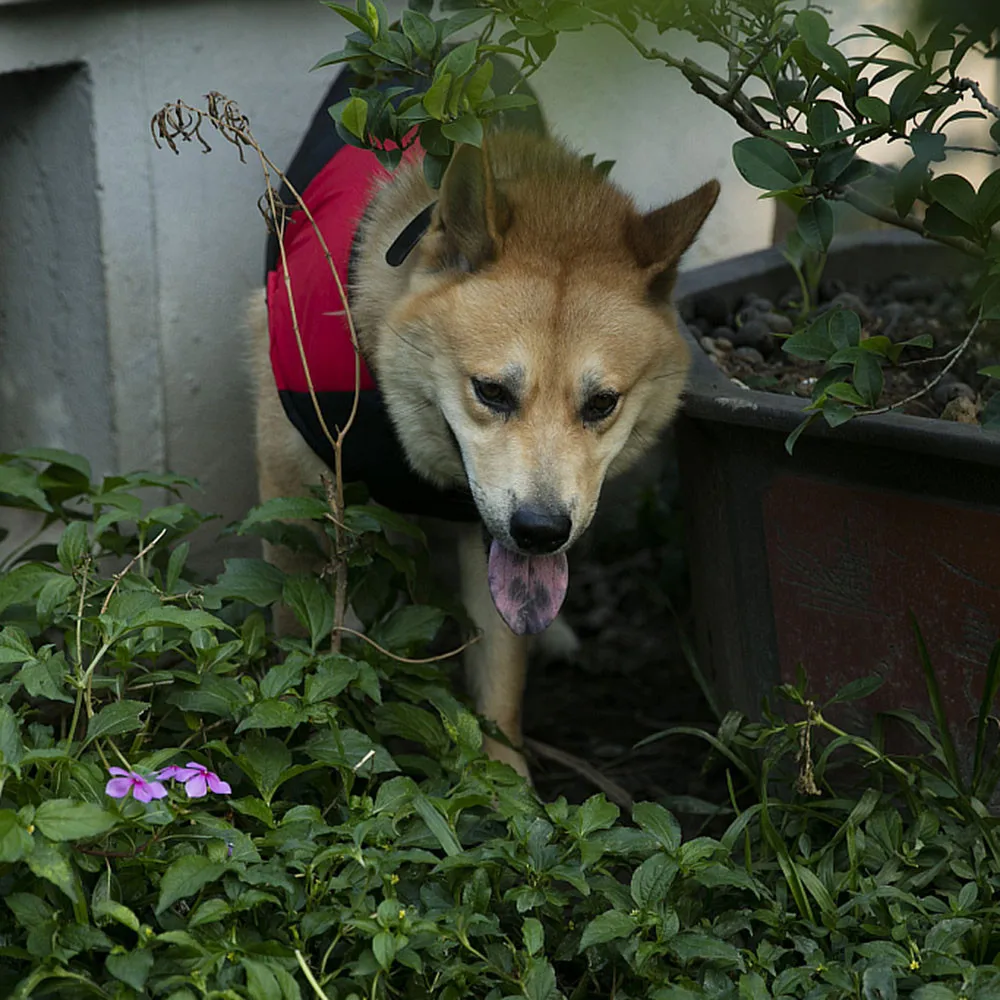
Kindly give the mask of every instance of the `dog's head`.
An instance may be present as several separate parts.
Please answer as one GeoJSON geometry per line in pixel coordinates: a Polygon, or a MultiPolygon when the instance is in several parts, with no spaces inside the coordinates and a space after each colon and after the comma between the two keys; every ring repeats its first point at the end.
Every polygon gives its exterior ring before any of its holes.
{"type": "Polygon", "coordinates": [[[592,520],[605,476],[623,469],[654,440],[677,408],[690,363],[669,299],[680,257],[693,240],[719,195],[714,180],[685,198],[643,215],[630,199],[589,166],[550,140],[498,135],[488,157],[473,147],[460,147],[446,173],[430,230],[420,242],[407,293],[389,315],[376,358],[380,384],[408,455],[418,471],[442,484],[467,481],[487,531],[505,552],[530,557],[564,552],[583,532],[592,520]]]}

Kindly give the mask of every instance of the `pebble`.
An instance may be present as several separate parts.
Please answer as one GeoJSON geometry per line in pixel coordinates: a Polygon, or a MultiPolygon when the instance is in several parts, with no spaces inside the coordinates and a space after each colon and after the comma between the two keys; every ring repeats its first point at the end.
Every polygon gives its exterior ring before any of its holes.
{"type": "Polygon", "coordinates": [[[775,312],[769,312],[761,316],[761,320],[766,323],[772,333],[782,335],[787,335],[791,334],[794,328],[794,324],[792,320],[786,316],[775,312]]]}
{"type": "Polygon", "coordinates": [[[734,356],[739,358],[752,365],[759,365],[764,363],[764,356],[760,351],[753,347],[749,346],[739,346],[733,352],[734,356]]]}
{"type": "Polygon", "coordinates": [[[729,338],[735,347],[748,347],[755,348],[763,354],[773,351],[773,340],[769,326],[761,317],[748,320],[736,329],[729,338]]]}
{"type": "Polygon", "coordinates": [[[716,347],[720,353],[729,353],[734,347],[732,340],[728,337],[718,335],[718,329],[714,338],[716,347]]]}
{"type": "Polygon", "coordinates": [[[730,311],[726,301],[718,294],[711,292],[705,292],[695,296],[692,304],[694,314],[709,322],[712,327],[723,326],[728,322],[730,311]]]}
{"type": "Polygon", "coordinates": [[[858,315],[864,325],[871,321],[872,314],[866,303],[858,296],[850,292],[845,292],[840,293],[831,300],[831,306],[838,307],[853,311],[858,315]]]}
{"type": "Polygon", "coordinates": [[[909,302],[934,299],[944,289],[941,280],[929,275],[919,277],[903,276],[891,281],[886,287],[886,293],[901,302],[909,302]]]}
{"type": "Polygon", "coordinates": [[[948,378],[952,374],[949,372],[937,383],[931,391],[932,398],[938,405],[943,406],[958,398],[963,398],[975,402],[976,392],[967,384],[958,380],[954,377],[948,378]]]}
{"type": "Polygon", "coordinates": [[[818,290],[818,296],[821,301],[829,302],[847,289],[844,282],[839,279],[834,279],[826,278],[821,281],[818,290]]]}
{"type": "Polygon", "coordinates": [[[708,336],[702,336],[699,341],[702,348],[708,353],[712,355],[718,354],[718,350],[715,342],[713,338],[708,336]]]}
{"type": "Polygon", "coordinates": [[[941,415],[942,419],[965,424],[978,424],[978,408],[974,402],[960,395],[947,404],[941,415]]]}
{"type": "Polygon", "coordinates": [[[891,339],[894,335],[898,336],[905,332],[897,328],[912,315],[913,310],[911,306],[901,302],[890,302],[877,311],[882,324],[882,333],[891,339]]]}

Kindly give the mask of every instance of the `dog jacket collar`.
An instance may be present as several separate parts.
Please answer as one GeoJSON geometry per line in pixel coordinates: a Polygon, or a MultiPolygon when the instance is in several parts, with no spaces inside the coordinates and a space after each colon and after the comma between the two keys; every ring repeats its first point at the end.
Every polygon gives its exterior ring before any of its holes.
{"type": "MultiPolygon", "coordinates": [[[[330,430],[346,424],[353,406],[355,382],[355,355],[340,297],[321,246],[303,211],[295,210],[287,218],[283,238],[288,280],[275,234],[268,241],[266,282],[271,365],[285,412],[314,452],[331,468],[335,460],[314,407],[287,296],[290,283],[304,353],[323,417],[330,430]]],[[[299,192],[322,233],[343,286],[348,289],[357,231],[376,184],[389,176],[372,152],[344,144],[333,128],[326,109],[349,94],[349,73],[341,72],[323,101],[286,175],[299,192]]],[[[364,481],[373,499],[397,511],[463,521],[479,520],[471,495],[463,491],[438,489],[416,475],[410,468],[387,413],[374,377],[361,359],[357,414],[343,445],[344,482],[364,481]]],[[[389,250],[400,264],[422,236],[430,222],[429,209],[408,224],[389,250]]],[[[280,192],[282,203],[295,204],[289,190],[280,192]]],[[[414,158],[419,150],[411,146],[403,156],[414,158]]]]}

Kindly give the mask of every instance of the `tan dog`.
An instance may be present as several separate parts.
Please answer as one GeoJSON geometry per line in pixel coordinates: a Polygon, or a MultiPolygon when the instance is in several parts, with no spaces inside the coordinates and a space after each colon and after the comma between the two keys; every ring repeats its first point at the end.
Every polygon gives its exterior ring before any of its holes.
{"type": "MultiPolygon", "coordinates": [[[[467,672],[478,711],[496,723],[515,748],[521,745],[521,703],[526,667],[526,635],[550,626],[560,607],[568,578],[565,554],[592,521],[603,481],[623,470],[651,445],[677,410],[690,362],[669,301],[678,263],[718,198],[715,180],[670,205],[642,215],[629,197],[557,141],[534,135],[502,132],[489,136],[485,151],[459,146],[437,193],[426,184],[419,164],[405,164],[374,195],[359,228],[349,297],[363,356],[378,385],[406,457],[416,474],[438,487],[470,490],[482,522],[457,530],[462,600],[483,636],[467,653],[467,672]],[[438,198],[428,228],[401,266],[390,266],[385,257],[403,230],[438,198]]],[[[257,445],[261,498],[293,495],[318,478],[323,465],[282,412],[268,360],[267,312],[261,295],[251,309],[257,379],[257,445]]],[[[528,774],[520,752],[488,739],[487,753],[528,774]]],[[[286,550],[270,549],[268,558],[290,570],[298,568],[286,550]]]]}

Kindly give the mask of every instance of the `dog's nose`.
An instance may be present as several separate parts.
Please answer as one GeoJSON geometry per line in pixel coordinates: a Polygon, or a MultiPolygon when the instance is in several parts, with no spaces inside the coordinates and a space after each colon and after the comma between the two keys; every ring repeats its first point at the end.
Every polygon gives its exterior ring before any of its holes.
{"type": "Polygon", "coordinates": [[[555,551],[569,539],[572,528],[572,520],[562,513],[551,513],[541,509],[525,506],[517,509],[512,516],[510,522],[511,537],[522,551],[533,554],[543,554],[555,551]]]}

